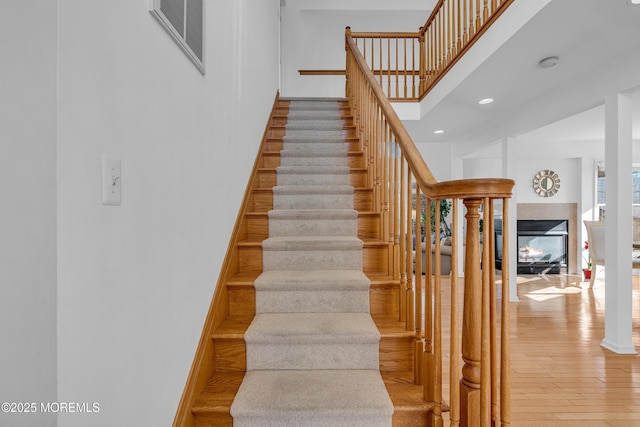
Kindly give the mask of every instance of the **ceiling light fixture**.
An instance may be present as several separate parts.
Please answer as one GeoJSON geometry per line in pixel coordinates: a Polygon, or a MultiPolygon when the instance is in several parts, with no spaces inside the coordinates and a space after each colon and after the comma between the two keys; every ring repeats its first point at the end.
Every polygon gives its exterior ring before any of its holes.
{"type": "Polygon", "coordinates": [[[438,130],[436,130],[432,133],[437,134],[443,134],[444,132],[444,130],[440,129],[438,130]]]}
{"type": "Polygon", "coordinates": [[[494,99],[492,98],[485,98],[480,100],[477,102],[481,105],[484,105],[489,104],[494,102],[494,99]]]}
{"type": "Polygon", "coordinates": [[[541,68],[549,68],[553,67],[558,64],[559,60],[559,57],[555,56],[551,56],[543,59],[539,61],[538,66],[541,68]]]}
{"type": "Polygon", "coordinates": [[[640,0],[628,0],[628,4],[631,5],[640,5],[640,0]]]}

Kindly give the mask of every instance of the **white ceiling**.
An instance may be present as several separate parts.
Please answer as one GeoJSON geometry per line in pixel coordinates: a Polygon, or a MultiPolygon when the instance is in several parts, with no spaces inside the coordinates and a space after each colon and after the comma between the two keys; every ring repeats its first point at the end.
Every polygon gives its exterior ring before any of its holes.
{"type": "Polygon", "coordinates": [[[634,92],[634,139],[640,137],[640,6],[629,6],[626,0],[553,0],[548,4],[418,122],[405,122],[415,141],[423,142],[458,142],[477,148],[507,136],[536,141],[598,140],[604,138],[604,100],[607,95],[619,92],[634,92]],[[554,68],[544,69],[537,66],[540,59],[557,55],[561,61],[554,68]],[[485,106],[478,105],[477,100],[491,96],[496,102],[485,106]],[[433,135],[434,129],[445,129],[444,135],[433,135]]]}

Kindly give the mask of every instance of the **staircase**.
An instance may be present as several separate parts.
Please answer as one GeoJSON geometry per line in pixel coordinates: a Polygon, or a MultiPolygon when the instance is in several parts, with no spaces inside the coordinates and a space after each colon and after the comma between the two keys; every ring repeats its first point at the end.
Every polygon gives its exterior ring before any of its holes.
{"type": "Polygon", "coordinates": [[[181,418],[180,409],[174,426],[426,426],[431,407],[423,398],[423,387],[414,381],[415,337],[400,320],[400,282],[390,274],[390,249],[388,243],[380,240],[379,212],[372,212],[372,191],[367,184],[366,165],[345,100],[296,100],[278,100],[261,155],[234,254],[217,310],[211,317],[220,319],[211,333],[196,373],[192,372],[194,395],[188,413],[181,418]]]}
{"type": "Polygon", "coordinates": [[[277,186],[273,187],[273,210],[269,212],[269,238],[263,241],[263,272],[256,281],[256,315],[245,334],[247,353],[247,373],[231,408],[235,427],[283,426],[357,426],[380,427],[391,426],[393,408],[379,371],[379,333],[369,313],[369,281],[362,269],[362,242],[357,236],[357,212],[353,210],[354,202],[341,119],[337,102],[317,101],[292,101],[290,106],[281,155],[281,166],[277,168],[277,186]]]}

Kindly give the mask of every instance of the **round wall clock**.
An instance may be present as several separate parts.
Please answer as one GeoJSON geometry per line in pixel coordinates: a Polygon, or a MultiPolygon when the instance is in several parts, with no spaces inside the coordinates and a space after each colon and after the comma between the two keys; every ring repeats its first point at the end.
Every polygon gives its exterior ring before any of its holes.
{"type": "Polygon", "coordinates": [[[542,170],[536,174],[533,180],[533,189],[539,196],[544,197],[550,197],[556,194],[560,187],[560,180],[558,174],[553,171],[549,170],[542,170]]]}

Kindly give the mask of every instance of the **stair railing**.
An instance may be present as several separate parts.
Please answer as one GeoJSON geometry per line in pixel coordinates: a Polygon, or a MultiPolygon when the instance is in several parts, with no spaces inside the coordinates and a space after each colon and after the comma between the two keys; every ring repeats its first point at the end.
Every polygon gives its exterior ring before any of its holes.
{"type": "MultiPolygon", "coordinates": [[[[346,34],[346,91],[369,173],[368,182],[373,191],[374,210],[381,213],[381,238],[387,242],[393,255],[390,270],[401,285],[401,319],[415,335],[415,383],[424,385],[424,398],[434,406],[430,422],[434,425],[443,425],[443,363],[448,361],[450,426],[471,426],[510,425],[510,377],[508,249],[508,200],[511,196],[514,182],[508,179],[475,179],[438,182],[433,176],[383,91],[347,27],[346,34]],[[426,254],[434,253],[434,260],[426,256],[426,265],[422,265],[422,235],[431,236],[431,202],[438,206],[441,200],[450,200],[452,204],[452,274],[450,280],[450,301],[442,301],[442,291],[440,226],[434,226],[434,239],[425,238],[426,254]],[[494,223],[499,218],[503,223],[501,292],[499,296],[495,273],[495,254],[494,223]],[[466,232],[460,232],[458,213],[460,203],[466,208],[466,232]],[[464,240],[463,252],[464,275],[460,284],[457,272],[460,255],[460,241],[464,240]],[[450,333],[445,338],[449,343],[448,357],[443,360],[443,329],[447,322],[450,333]],[[485,241],[480,251],[480,220],[482,214],[485,241]],[[444,303],[449,309],[448,317],[443,315],[444,303]],[[458,307],[461,303],[464,307],[461,314],[458,307]],[[458,289],[462,285],[462,298],[458,289]],[[497,208],[499,217],[493,213],[497,208]]],[[[435,209],[434,224],[440,224],[440,211],[435,209]]]]}
{"type": "Polygon", "coordinates": [[[353,32],[352,37],[363,54],[365,60],[388,98],[393,101],[417,101],[423,98],[458,60],[498,18],[514,0],[440,0],[423,26],[416,32],[395,33],[391,32],[353,32]]]}

